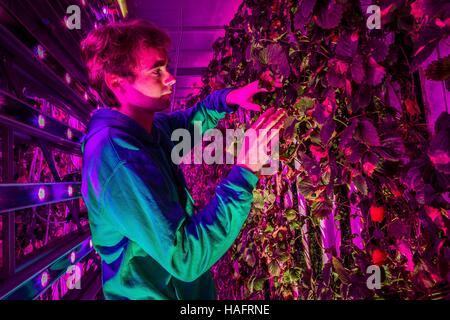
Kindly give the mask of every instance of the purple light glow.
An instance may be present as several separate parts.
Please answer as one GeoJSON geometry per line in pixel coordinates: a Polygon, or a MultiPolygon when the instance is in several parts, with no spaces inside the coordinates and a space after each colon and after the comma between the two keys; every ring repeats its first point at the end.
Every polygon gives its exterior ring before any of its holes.
{"type": "Polygon", "coordinates": [[[43,287],[47,286],[47,285],[49,281],[49,275],[47,271],[46,271],[42,273],[41,278],[41,286],[43,287]]]}
{"type": "Polygon", "coordinates": [[[74,263],[76,259],[76,253],[74,252],[73,251],[70,255],[70,260],[71,264],[75,264],[74,263]]]}
{"type": "Polygon", "coordinates": [[[67,73],[65,75],[65,80],[67,84],[70,84],[72,80],[70,75],[67,73]]]}
{"type": "Polygon", "coordinates": [[[40,187],[38,191],[38,197],[40,201],[44,200],[46,196],[45,188],[44,187],[40,187]]]}
{"type": "Polygon", "coordinates": [[[44,128],[46,123],[45,122],[45,118],[41,115],[39,115],[38,120],[38,124],[41,129],[44,128]]]}
{"type": "Polygon", "coordinates": [[[66,134],[69,140],[71,140],[73,136],[72,132],[70,128],[68,128],[66,134]]]}
{"type": "Polygon", "coordinates": [[[73,188],[74,187],[70,186],[68,188],[68,193],[69,197],[72,197],[73,195],[73,188]]]}
{"type": "Polygon", "coordinates": [[[45,58],[46,55],[45,50],[41,45],[37,45],[37,46],[34,51],[36,56],[41,60],[45,58]]]}

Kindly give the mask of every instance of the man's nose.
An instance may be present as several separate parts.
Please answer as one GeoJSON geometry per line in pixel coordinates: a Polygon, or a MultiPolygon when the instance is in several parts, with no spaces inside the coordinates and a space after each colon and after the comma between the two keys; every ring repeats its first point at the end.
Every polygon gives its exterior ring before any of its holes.
{"type": "Polygon", "coordinates": [[[166,78],[165,85],[168,86],[173,86],[176,82],[176,81],[175,77],[171,74],[169,72],[169,76],[166,78]]]}

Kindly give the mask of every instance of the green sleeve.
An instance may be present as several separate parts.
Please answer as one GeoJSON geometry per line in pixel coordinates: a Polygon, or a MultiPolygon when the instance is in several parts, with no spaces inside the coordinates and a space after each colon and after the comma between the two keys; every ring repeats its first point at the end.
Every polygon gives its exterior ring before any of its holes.
{"type": "Polygon", "coordinates": [[[217,90],[207,96],[207,97],[190,108],[173,112],[165,115],[169,124],[171,130],[182,128],[189,130],[192,136],[194,131],[194,122],[200,122],[202,126],[202,134],[209,129],[215,128],[220,120],[225,117],[226,114],[231,113],[237,110],[238,105],[228,105],[226,102],[226,97],[230,91],[234,90],[236,88],[227,88],[225,89],[217,90]]]}
{"type": "Polygon", "coordinates": [[[160,171],[150,163],[145,165],[122,162],[117,167],[108,181],[102,198],[103,208],[102,214],[126,237],[135,242],[177,279],[187,282],[193,281],[205,272],[222,257],[236,239],[249,213],[253,197],[252,192],[258,180],[256,175],[244,168],[235,165],[229,174],[217,187],[214,196],[204,209],[193,216],[189,217],[179,203],[169,198],[170,192],[160,171]],[[145,175],[137,174],[144,171],[145,175]]]}

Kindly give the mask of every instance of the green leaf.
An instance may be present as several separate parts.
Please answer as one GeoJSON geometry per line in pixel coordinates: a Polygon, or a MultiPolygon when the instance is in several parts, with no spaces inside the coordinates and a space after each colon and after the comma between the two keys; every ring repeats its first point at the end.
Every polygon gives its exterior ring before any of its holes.
{"type": "Polygon", "coordinates": [[[293,209],[289,209],[285,212],[285,216],[288,221],[290,221],[294,220],[297,216],[297,212],[293,209]]]}
{"type": "Polygon", "coordinates": [[[275,194],[273,193],[269,193],[268,191],[264,192],[266,193],[266,197],[267,201],[271,204],[275,202],[276,198],[275,194]]]}
{"type": "Polygon", "coordinates": [[[302,277],[303,273],[303,270],[301,268],[297,267],[295,267],[294,270],[295,281],[299,281],[302,277]]]}
{"type": "Polygon", "coordinates": [[[254,267],[256,263],[256,259],[254,254],[253,254],[251,250],[246,250],[245,259],[246,263],[251,267],[254,267]]]}
{"type": "Polygon", "coordinates": [[[298,101],[294,104],[294,108],[298,109],[303,113],[314,106],[314,99],[313,99],[309,97],[301,97],[301,98],[297,100],[298,101]]]}
{"type": "Polygon", "coordinates": [[[279,259],[279,261],[283,263],[287,262],[290,258],[290,256],[286,254],[283,254],[279,259]]]}
{"type": "Polygon", "coordinates": [[[254,280],[253,287],[254,291],[259,291],[263,289],[264,287],[265,281],[266,283],[266,278],[259,278],[254,280]]]}
{"type": "Polygon", "coordinates": [[[296,268],[288,270],[283,274],[283,282],[288,283],[294,283],[299,281],[301,277],[302,273],[300,268],[296,268]]]}
{"type": "Polygon", "coordinates": [[[253,207],[257,209],[262,210],[264,207],[264,199],[260,192],[258,190],[254,190],[253,193],[253,207]]]}
{"type": "Polygon", "coordinates": [[[337,273],[341,282],[345,284],[351,284],[349,272],[348,271],[342,264],[339,259],[333,256],[332,258],[332,262],[333,266],[337,273]]]}
{"type": "Polygon", "coordinates": [[[283,275],[283,283],[290,283],[291,281],[291,275],[290,270],[286,270],[283,275]]]}
{"type": "Polygon", "coordinates": [[[360,192],[364,195],[367,195],[368,193],[368,189],[366,180],[360,175],[357,176],[353,178],[353,180],[354,183],[359,192],[360,192]]]}
{"type": "Polygon", "coordinates": [[[268,265],[269,273],[273,276],[279,276],[281,271],[277,261],[273,261],[268,265]]]}

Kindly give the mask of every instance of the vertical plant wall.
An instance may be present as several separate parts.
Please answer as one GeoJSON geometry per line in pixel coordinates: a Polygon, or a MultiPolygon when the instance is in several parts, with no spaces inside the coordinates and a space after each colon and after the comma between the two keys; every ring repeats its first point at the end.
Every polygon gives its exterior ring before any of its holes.
{"type": "MultiPolygon", "coordinates": [[[[362,299],[366,298],[413,299],[450,298],[449,201],[449,147],[450,125],[448,113],[443,113],[436,122],[434,132],[427,131],[419,80],[416,70],[441,40],[447,41],[450,29],[450,5],[444,1],[418,0],[361,1],[347,0],[282,0],[266,1],[244,0],[225,33],[214,45],[214,56],[203,79],[204,87],[187,105],[191,105],[213,90],[229,86],[240,86],[257,79],[269,86],[274,76],[282,78],[283,86],[272,93],[261,94],[255,98],[265,108],[272,106],[288,109],[289,117],[280,138],[280,170],[274,176],[262,176],[254,193],[254,203],[247,221],[237,241],[222,259],[212,268],[220,299],[362,299]],[[369,5],[380,5],[381,28],[370,30],[367,25],[369,5]],[[368,288],[367,268],[372,265],[380,266],[381,289],[368,288]]],[[[195,200],[200,207],[213,195],[215,185],[229,170],[228,166],[185,165],[184,170],[195,200]]],[[[241,111],[222,120],[220,128],[249,126],[259,114],[241,111]]],[[[428,74],[448,73],[447,58],[433,65],[428,74]]]]}

